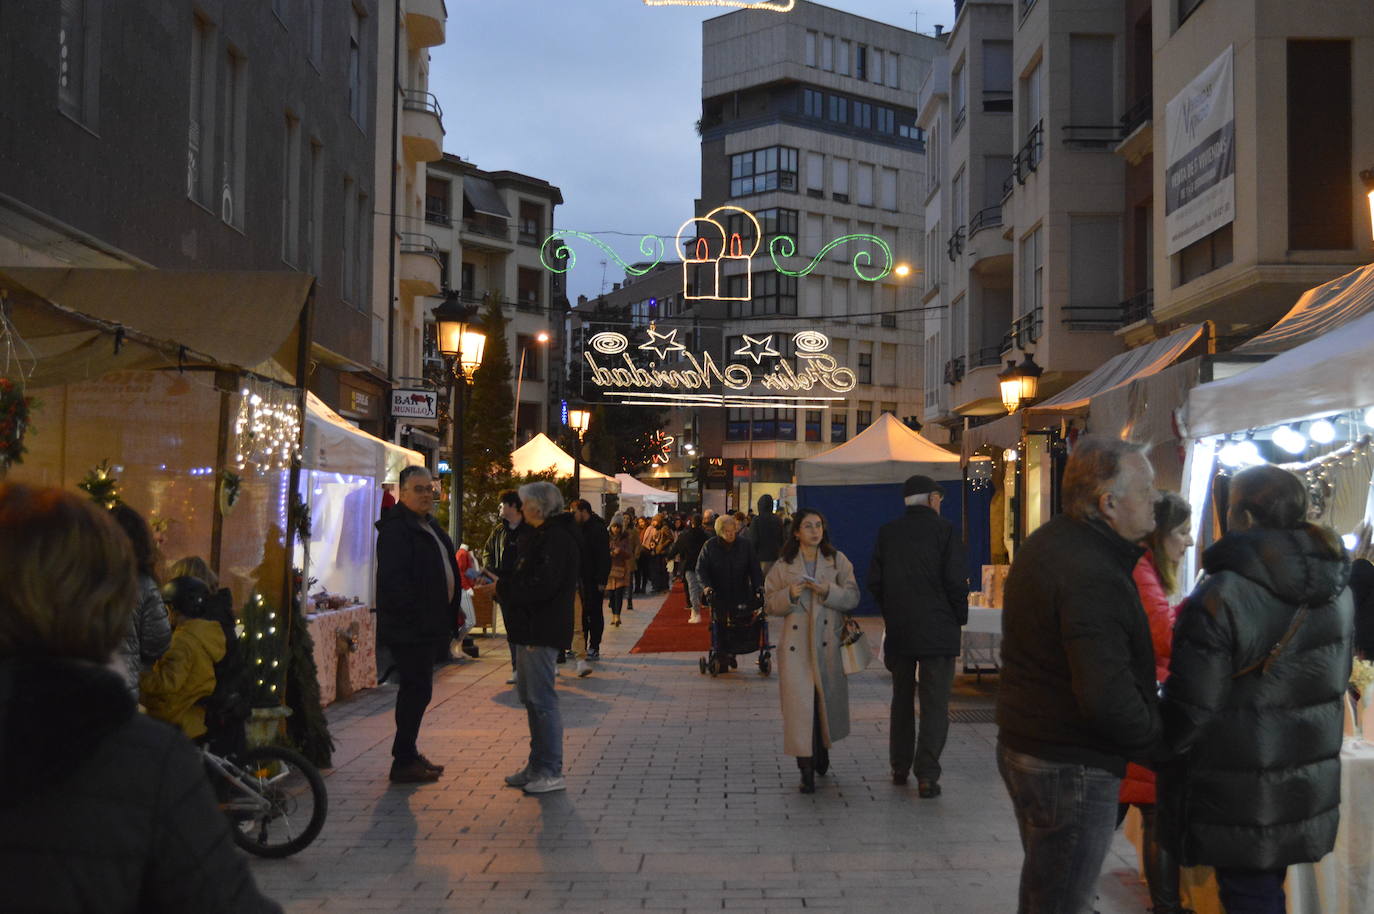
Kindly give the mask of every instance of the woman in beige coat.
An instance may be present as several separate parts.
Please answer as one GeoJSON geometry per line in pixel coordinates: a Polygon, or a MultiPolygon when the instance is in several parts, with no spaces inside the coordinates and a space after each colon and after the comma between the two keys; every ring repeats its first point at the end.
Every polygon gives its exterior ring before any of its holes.
{"type": "Polygon", "coordinates": [[[815,792],[815,773],[826,774],[829,766],[828,747],[850,733],[848,695],[840,648],[846,612],[858,605],[859,592],[851,561],[831,545],[824,517],[815,509],[803,508],[796,513],[790,535],[765,581],[765,611],[771,615],[784,617],[783,632],[777,655],[784,728],[784,752],[796,757],[801,774],[801,793],[815,792]]]}

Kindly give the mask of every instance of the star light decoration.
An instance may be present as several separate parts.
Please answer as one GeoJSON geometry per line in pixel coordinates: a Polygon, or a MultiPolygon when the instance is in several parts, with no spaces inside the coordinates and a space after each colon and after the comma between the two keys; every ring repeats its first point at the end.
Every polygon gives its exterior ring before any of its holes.
{"type": "Polygon", "coordinates": [[[660,430],[655,433],[651,440],[651,444],[656,450],[652,455],[651,462],[655,464],[667,465],[671,457],[671,449],[676,436],[666,435],[660,430]]]}
{"type": "Polygon", "coordinates": [[[746,334],[742,337],[746,344],[739,349],[735,350],[733,354],[737,356],[747,356],[754,360],[755,365],[760,365],[764,357],[777,357],[781,355],[773,346],[773,333],[757,338],[746,334]]]}
{"type": "Polygon", "coordinates": [[[659,359],[666,359],[668,352],[685,351],[685,346],[676,340],[677,327],[665,332],[658,332],[652,324],[648,329],[649,341],[639,346],[639,350],[648,350],[656,353],[659,359]]]}

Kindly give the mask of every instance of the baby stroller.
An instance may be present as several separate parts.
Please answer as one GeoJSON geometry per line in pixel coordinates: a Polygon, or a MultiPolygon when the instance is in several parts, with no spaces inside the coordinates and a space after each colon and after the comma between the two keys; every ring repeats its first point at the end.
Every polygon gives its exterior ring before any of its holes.
{"type": "Polygon", "coordinates": [[[711,622],[710,626],[711,646],[708,656],[699,659],[700,673],[714,676],[738,667],[736,655],[760,652],[757,661],[760,674],[766,676],[771,673],[771,651],[773,646],[767,640],[768,630],[760,597],[751,602],[718,611],[710,600],[704,601],[710,610],[711,622]]]}

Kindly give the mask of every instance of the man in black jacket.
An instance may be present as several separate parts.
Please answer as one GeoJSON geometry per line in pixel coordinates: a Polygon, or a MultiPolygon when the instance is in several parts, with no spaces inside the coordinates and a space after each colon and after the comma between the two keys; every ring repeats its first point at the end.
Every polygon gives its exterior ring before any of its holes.
{"type": "MultiPolygon", "coordinates": [[[[482,549],[483,568],[497,578],[513,569],[518,550],[518,540],[527,529],[523,523],[520,499],[515,489],[506,489],[498,493],[500,523],[493,529],[482,549]]],[[[506,684],[514,684],[516,680],[516,657],[515,646],[507,640],[510,651],[512,673],[506,684]]]]}
{"type": "Polygon", "coordinates": [[[766,577],[773,564],[777,560],[783,544],[783,533],[781,520],[774,511],[774,500],[771,495],[763,494],[757,501],[758,513],[748,525],[746,536],[752,542],[757,559],[760,564],[762,574],[766,577]]]}
{"type": "Polygon", "coordinates": [[[712,526],[715,519],[715,512],[708,508],[701,514],[694,514],[687,529],[675,541],[669,556],[680,559],[678,567],[684,568],[683,577],[689,605],[689,623],[697,623],[701,622],[702,596],[702,584],[696,569],[701,550],[706,542],[713,534],[712,526]]]}
{"type": "Polygon", "coordinates": [[[906,784],[908,770],[916,773],[919,797],[932,798],[939,795],[940,759],[948,734],[948,711],[962,626],[968,622],[967,566],[961,538],[951,523],[939,515],[941,492],[937,483],[926,475],[913,475],[902,486],[906,513],[880,528],[868,576],[868,586],[882,610],[885,623],[884,662],[894,678],[890,714],[889,752],[894,784],[906,784]],[[918,666],[920,707],[919,738],[916,734],[915,705],[918,666]]]}
{"type": "Polygon", "coordinates": [[[1083,437],[1078,442],[1066,466],[1062,488],[1065,513],[1052,519],[1030,535],[1017,551],[1005,585],[1001,681],[997,711],[999,768],[1013,803],[1025,855],[1020,882],[1019,911],[1090,911],[1114,827],[1120,782],[1128,761],[1150,761],[1160,755],[1162,730],[1150,629],[1131,574],[1144,549],[1137,544],[1154,526],[1153,471],[1142,446],[1112,438],[1083,437]]]}
{"type": "Polygon", "coordinates": [[[441,646],[447,643],[456,620],[463,621],[457,562],[452,540],[430,515],[435,497],[432,476],[424,466],[408,466],[400,474],[398,503],[384,513],[378,523],[376,589],[377,596],[378,640],[389,647],[399,679],[395,716],[396,732],[392,748],[391,782],[419,783],[437,780],[444,768],[425,759],[415,744],[424,714],[432,695],[433,662],[441,646]]]}
{"type": "Polygon", "coordinates": [[[590,503],[582,498],[571,502],[572,513],[581,538],[581,569],[580,590],[582,602],[582,630],[586,639],[586,655],[588,660],[599,660],[599,650],[605,626],[603,607],[606,582],[610,571],[611,561],[608,530],[605,521],[594,512],[590,503]]]}

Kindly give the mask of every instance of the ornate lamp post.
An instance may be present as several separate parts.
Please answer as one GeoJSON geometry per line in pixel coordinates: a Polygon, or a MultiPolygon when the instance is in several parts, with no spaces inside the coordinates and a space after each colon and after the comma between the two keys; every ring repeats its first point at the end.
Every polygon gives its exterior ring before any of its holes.
{"type": "Polygon", "coordinates": [[[1009,359],[1007,367],[998,377],[1002,401],[1009,414],[1014,413],[1020,408],[1036,398],[1039,378],[1043,372],[1042,368],[1035,363],[1031,354],[1027,353],[1020,365],[1009,359]]]}
{"type": "Polygon", "coordinates": [[[438,347],[448,364],[451,427],[450,432],[450,462],[451,466],[449,532],[455,546],[461,542],[463,491],[462,427],[466,383],[482,362],[486,337],[475,317],[477,309],[475,304],[459,305],[454,294],[433,309],[436,326],[438,347]]]}
{"type": "MultiPolygon", "coordinates": [[[[520,398],[526,354],[529,350],[529,346],[522,346],[520,352],[519,366],[517,372],[517,382],[515,394],[515,413],[513,425],[512,453],[518,445],[518,426],[521,402],[520,398]]],[[[545,344],[549,341],[550,335],[544,331],[540,331],[535,338],[536,343],[545,344]]]]}
{"type": "Polygon", "coordinates": [[[585,409],[570,409],[568,413],[568,425],[576,432],[577,444],[574,451],[573,489],[575,498],[581,498],[580,485],[581,455],[583,437],[589,425],[591,413],[585,409]]]}

